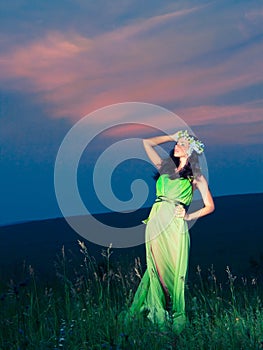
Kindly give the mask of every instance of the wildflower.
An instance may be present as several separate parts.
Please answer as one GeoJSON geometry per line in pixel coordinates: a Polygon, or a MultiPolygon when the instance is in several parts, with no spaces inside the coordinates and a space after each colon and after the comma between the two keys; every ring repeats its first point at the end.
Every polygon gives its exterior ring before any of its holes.
{"type": "Polygon", "coordinates": [[[97,272],[94,272],[94,276],[96,281],[100,280],[99,279],[97,272]]]}
{"type": "Polygon", "coordinates": [[[29,272],[30,276],[34,276],[34,270],[32,266],[30,264],[29,267],[29,272]]]}
{"type": "Polygon", "coordinates": [[[64,260],[65,258],[65,248],[63,244],[62,249],[62,256],[64,260]]]}
{"type": "Polygon", "coordinates": [[[247,285],[247,278],[241,277],[241,279],[243,283],[244,286],[247,285]]]}
{"type": "Polygon", "coordinates": [[[102,250],[101,255],[106,258],[109,259],[113,252],[111,251],[112,245],[112,243],[110,243],[109,248],[108,246],[107,250],[102,250]]]}
{"type": "Polygon", "coordinates": [[[228,275],[228,278],[231,284],[233,284],[235,280],[237,277],[232,275],[231,271],[230,270],[229,266],[227,266],[226,271],[228,275]]]}
{"type": "Polygon", "coordinates": [[[79,239],[78,242],[78,243],[83,250],[87,249],[86,248],[85,244],[83,243],[85,242],[81,242],[79,239]]]}
{"type": "Polygon", "coordinates": [[[199,274],[200,276],[201,270],[200,265],[198,265],[197,268],[197,274],[199,274]]]}
{"type": "Polygon", "coordinates": [[[141,279],[142,277],[140,272],[141,268],[141,264],[139,256],[138,258],[135,258],[135,268],[134,268],[136,276],[140,278],[141,279]]]}

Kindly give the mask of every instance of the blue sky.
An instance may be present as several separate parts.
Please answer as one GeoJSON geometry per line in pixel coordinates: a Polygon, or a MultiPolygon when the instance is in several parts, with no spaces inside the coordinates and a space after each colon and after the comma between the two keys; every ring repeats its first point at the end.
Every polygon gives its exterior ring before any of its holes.
{"type": "MultiPolygon", "coordinates": [[[[113,104],[134,101],[155,104],[163,107],[179,115],[205,143],[211,190],[215,196],[233,194],[262,192],[262,179],[263,81],[263,6],[261,1],[150,1],[146,2],[136,1],[44,1],[2,0],[0,6],[1,45],[0,60],[0,98],[1,196],[3,207],[1,211],[0,224],[25,220],[60,216],[53,185],[54,164],[60,144],[71,127],[84,116],[100,108],[113,104]]],[[[100,123],[131,122],[123,117],[108,115],[104,120],[90,119],[90,129],[100,123]]],[[[127,129],[124,134],[127,139],[131,136],[148,137],[147,131],[127,129]]],[[[94,164],[88,161],[80,174],[89,173],[94,164]]],[[[170,132],[173,128],[171,122],[163,120],[163,128],[170,132]]],[[[96,204],[92,210],[96,212],[102,208],[96,204]]],[[[127,184],[119,187],[125,191],[127,184]]]]}

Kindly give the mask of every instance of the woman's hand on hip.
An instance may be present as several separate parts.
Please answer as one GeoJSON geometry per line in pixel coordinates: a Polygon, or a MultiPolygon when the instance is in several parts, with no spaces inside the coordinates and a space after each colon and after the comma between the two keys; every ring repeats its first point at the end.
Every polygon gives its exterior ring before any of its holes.
{"type": "Polygon", "coordinates": [[[186,212],[185,208],[181,205],[177,205],[175,208],[175,216],[179,218],[185,218],[186,214],[186,212]]]}

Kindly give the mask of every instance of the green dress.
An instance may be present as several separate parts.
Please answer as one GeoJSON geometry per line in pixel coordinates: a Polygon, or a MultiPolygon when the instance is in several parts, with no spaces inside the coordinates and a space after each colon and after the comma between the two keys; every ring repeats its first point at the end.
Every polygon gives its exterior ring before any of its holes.
{"type": "Polygon", "coordinates": [[[156,185],[156,190],[157,198],[148,217],[145,221],[146,225],[145,239],[146,237],[146,256],[147,268],[144,274],[136,292],[130,310],[130,315],[135,316],[143,312],[153,322],[158,324],[162,330],[171,325],[174,332],[180,333],[184,327],[186,319],[185,312],[185,298],[184,294],[188,263],[188,259],[190,242],[187,222],[182,218],[175,217],[175,205],[180,204],[187,206],[191,203],[193,191],[192,190],[191,179],[181,177],[173,180],[169,178],[168,174],[162,174],[158,179],[156,185]]]}

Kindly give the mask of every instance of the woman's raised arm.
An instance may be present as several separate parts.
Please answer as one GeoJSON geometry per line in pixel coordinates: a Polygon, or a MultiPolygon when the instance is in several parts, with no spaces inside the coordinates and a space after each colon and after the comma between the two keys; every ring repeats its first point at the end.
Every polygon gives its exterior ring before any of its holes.
{"type": "Polygon", "coordinates": [[[170,141],[174,141],[174,135],[161,135],[163,136],[158,136],[146,139],[143,139],[143,144],[146,152],[149,158],[158,170],[160,167],[162,162],[162,158],[159,155],[155,150],[154,147],[160,144],[170,141]]]}

